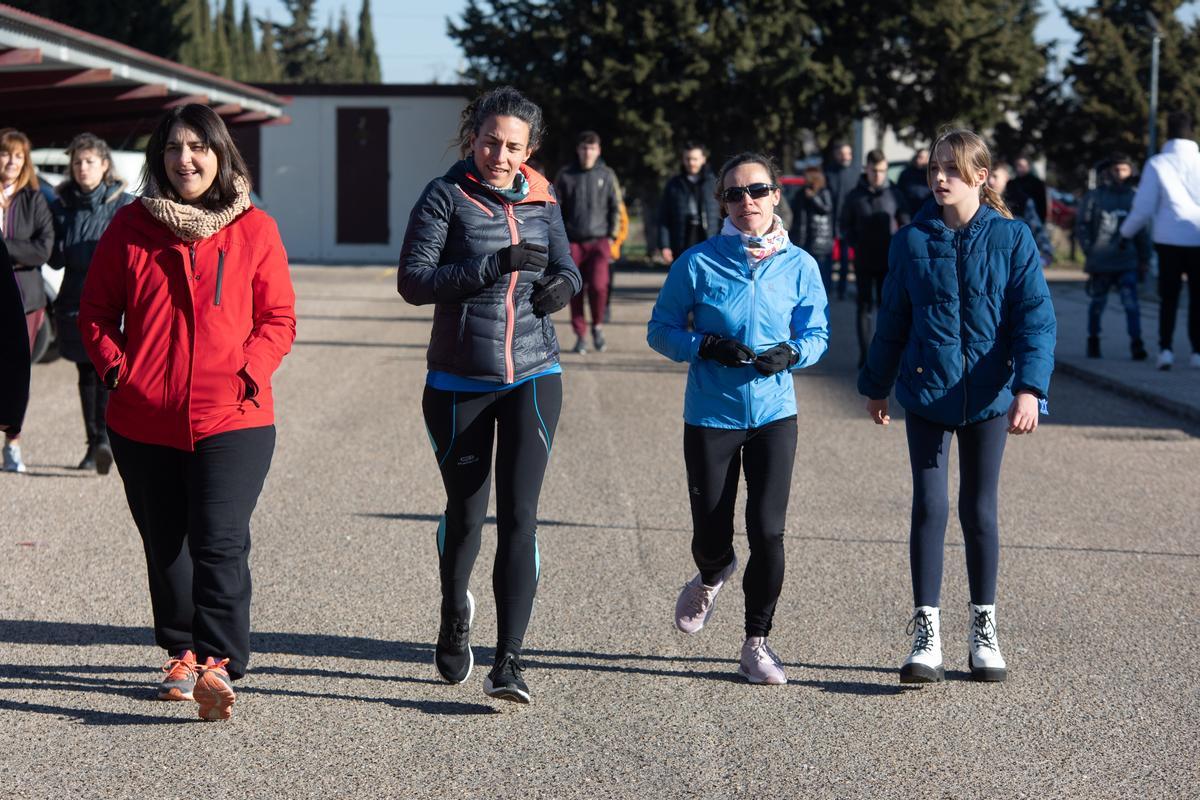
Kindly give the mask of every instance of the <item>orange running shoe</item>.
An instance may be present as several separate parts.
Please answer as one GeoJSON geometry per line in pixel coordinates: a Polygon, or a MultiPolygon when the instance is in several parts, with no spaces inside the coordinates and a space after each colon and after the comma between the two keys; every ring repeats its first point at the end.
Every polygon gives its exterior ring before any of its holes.
{"type": "Polygon", "coordinates": [[[225,668],[230,659],[223,659],[219,662],[209,656],[203,665],[197,665],[196,669],[199,673],[194,690],[194,698],[199,705],[198,714],[201,719],[207,721],[218,721],[230,718],[235,696],[228,673],[225,668]]]}
{"type": "Polygon", "coordinates": [[[196,670],[197,664],[195,654],[190,650],[185,650],[182,654],[168,660],[161,670],[167,675],[159,685],[157,699],[169,701],[193,700],[193,690],[196,683],[196,670]]]}

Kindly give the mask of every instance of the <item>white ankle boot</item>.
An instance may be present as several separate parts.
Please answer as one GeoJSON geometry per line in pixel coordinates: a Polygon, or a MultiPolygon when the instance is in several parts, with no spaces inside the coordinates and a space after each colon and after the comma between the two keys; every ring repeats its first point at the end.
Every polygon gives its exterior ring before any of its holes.
{"type": "Polygon", "coordinates": [[[969,665],[973,679],[980,681],[1004,681],[1007,676],[1006,664],[999,648],[995,616],[995,606],[970,604],[969,665]]]}
{"type": "Polygon", "coordinates": [[[906,632],[913,636],[912,650],[900,669],[900,682],[906,684],[921,684],[942,681],[944,677],[940,632],[940,611],[938,607],[920,606],[915,608],[906,632]]]}

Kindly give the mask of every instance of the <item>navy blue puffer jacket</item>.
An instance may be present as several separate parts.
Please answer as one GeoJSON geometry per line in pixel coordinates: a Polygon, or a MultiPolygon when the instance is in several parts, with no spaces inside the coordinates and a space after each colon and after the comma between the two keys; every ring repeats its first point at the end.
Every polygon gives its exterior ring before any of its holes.
{"type": "Polygon", "coordinates": [[[860,393],[874,399],[886,398],[895,383],[897,401],[909,412],[949,427],[970,424],[1006,413],[1015,392],[1027,390],[1045,399],[1054,363],[1056,321],[1039,254],[1027,224],[1007,219],[985,204],[966,227],[954,232],[942,222],[938,205],[930,199],[912,224],[903,228],[893,237],[876,332],[857,383],[860,393]]]}
{"type": "Polygon", "coordinates": [[[580,273],[571,259],[561,212],[547,179],[524,165],[520,169],[531,187],[526,199],[510,204],[469,173],[467,160],[454,164],[445,176],[429,182],[411,213],[399,260],[398,290],[407,302],[417,305],[436,303],[427,360],[429,369],[478,380],[509,384],[552,367],[558,360],[559,348],[551,318],[534,316],[531,304],[532,284],[543,273],[528,271],[500,274],[496,252],[521,240],[545,245],[550,253],[546,274],[562,274],[576,294],[581,286],[580,273]]]}

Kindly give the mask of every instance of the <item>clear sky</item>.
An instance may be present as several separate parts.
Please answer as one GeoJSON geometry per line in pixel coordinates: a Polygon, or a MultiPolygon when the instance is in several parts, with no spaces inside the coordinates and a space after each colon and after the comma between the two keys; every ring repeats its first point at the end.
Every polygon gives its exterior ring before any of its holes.
{"type": "MultiPolygon", "coordinates": [[[[462,56],[456,45],[446,34],[447,15],[457,17],[466,6],[465,0],[372,0],[371,7],[376,40],[385,82],[402,83],[455,82],[457,71],[462,64],[462,56]]],[[[1058,58],[1063,60],[1070,56],[1076,37],[1057,10],[1055,0],[1040,0],[1044,16],[1035,33],[1039,41],[1059,41],[1058,58]]],[[[333,15],[335,21],[343,6],[349,13],[352,30],[357,30],[357,17],[363,0],[316,0],[317,21],[323,27],[333,15]]],[[[259,16],[269,15],[278,23],[289,18],[281,0],[251,0],[252,13],[259,16]]],[[[1180,18],[1191,21],[1200,13],[1200,1],[1186,2],[1180,9],[1180,18]]],[[[1058,0],[1067,8],[1081,8],[1091,5],[1090,0],[1058,0]]]]}

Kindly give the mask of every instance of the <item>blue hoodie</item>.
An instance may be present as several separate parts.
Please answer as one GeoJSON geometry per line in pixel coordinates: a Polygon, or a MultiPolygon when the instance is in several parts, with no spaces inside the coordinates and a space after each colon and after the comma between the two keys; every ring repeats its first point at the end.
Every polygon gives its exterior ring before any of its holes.
{"type": "Polygon", "coordinates": [[[799,356],[793,371],[816,363],[828,347],[828,303],[816,262],[808,253],[790,243],[751,270],[740,236],[717,235],[688,250],[673,263],[649,320],[647,340],[652,348],[674,361],[690,362],[684,406],[684,420],[691,425],[729,429],[753,429],[796,414],[795,390],[789,370],[763,377],[753,366],[730,368],[698,356],[699,345],[707,333],[737,339],[759,354],[785,341],[799,356]],[[689,312],[695,323],[689,329],[689,312]]]}
{"type": "Polygon", "coordinates": [[[895,383],[897,400],[906,410],[939,424],[958,427],[1005,414],[1015,393],[1026,389],[1045,399],[1054,363],[1056,321],[1039,254],[1027,224],[1005,218],[989,206],[983,204],[968,225],[956,232],[943,224],[940,207],[930,199],[914,221],[893,236],[875,336],[858,379],[858,391],[869,398],[885,399],[895,383]]]}

